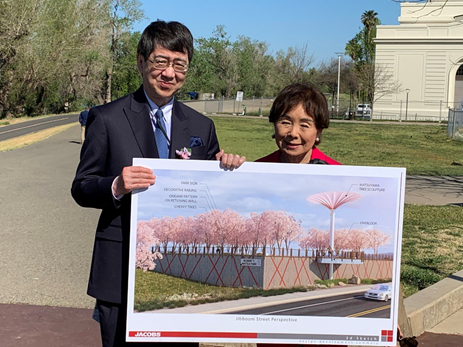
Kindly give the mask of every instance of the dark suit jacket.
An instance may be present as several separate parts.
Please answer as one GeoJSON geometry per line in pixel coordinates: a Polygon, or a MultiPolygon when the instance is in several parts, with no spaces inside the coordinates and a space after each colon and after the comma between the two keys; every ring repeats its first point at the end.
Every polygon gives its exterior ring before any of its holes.
{"type": "MultiPolygon", "coordinates": [[[[88,290],[88,294],[98,299],[119,304],[126,300],[127,286],[130,222],[130,208],[131,194],[127,194],[119,202],[113,198],[111,187],[113,181],[121,172],[124,166],[131,166],[133,157],[158,158],[158,154],[152,124],[149,115],[149,108],[142,86],[136,92],[113,102],[91,109],[87,120],[86,139],[82,147],[80,160],[71,190],[73,198],[81,206],[102,209],[97,227],[88,290]]],[[[172,116],[170,158],[176,158],[175,150],[190,146],[190,138],[201,139],[203,145],[192,148],[191,159],[214,159],[219,147],[214,125],[211,120],[179,102],[174,101],[172,116]]]]}

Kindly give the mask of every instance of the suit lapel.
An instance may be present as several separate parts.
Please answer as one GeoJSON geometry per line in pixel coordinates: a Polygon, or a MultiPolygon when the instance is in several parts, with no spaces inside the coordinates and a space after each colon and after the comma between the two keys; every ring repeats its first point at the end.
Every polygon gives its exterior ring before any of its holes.
{"type": "Polygon", "coordinates": [[[130,106],[123,109],[132,129],[135,139],[144,158],[159,158],[150,116],[150,112],[144,92],[141,86],[133,95],[130,106]]]}
{"type": "Polygon", "coordinates": [[[174,99],[173,109],[172,112],[171,141],[170,158],[174,159],[177,157],[175,151],[183,148],[184,147],[189,147],[190,136],[189,132],[188,121],[188,117],[184,114],[178,101],[174,99]]]}

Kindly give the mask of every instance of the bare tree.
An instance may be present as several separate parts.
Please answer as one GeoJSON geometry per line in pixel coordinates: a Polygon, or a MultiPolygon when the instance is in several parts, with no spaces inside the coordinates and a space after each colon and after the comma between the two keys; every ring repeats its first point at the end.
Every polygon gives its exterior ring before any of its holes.
{"type": "Polygon", "coordinates": [[[326,89],[330,92],[332,105],[333,107],[333,104],[337,90],[338,70],[338,58],[332,58],[327,62],[322,62],[319,69],[321,80],[322,85],[326,87],[326,89]]]}
{"type": "Polygon", "coordinates": [[[366,93],[368,101],[371,105],[372,113],[374,109],[374,103],[381,98],[387,95],[391,94],[400,90],[401,84],[399,81],[394,79],[394,75],[384,65],[378,64],[363,64],[357,71],[357,75],[359,79],[359,82],[366,93]]]}
{"type": "Polygon", "coordinates": [[[288,50],[288,53],[290,64],[291,82],[295,83],[296,82],[304,82],[307,72],[308,74],[309,67],[313,64],[314,60],[313,54],[309,54],[308,49],[308,43],[301,46],[297,46],[288,50]]]}
{"type": "MultiPolygon", "coordinates": [[[[435,0],[392,0],[393,2],[400,3],[406,3],[404,2],[413,3],[419,3],[423,4],[423,6],[413,11],[412,13],[417,13],[424,10],[426,10],[430,7],[428,5],[433,2],[435,2],[435,0]]],[[[448,0],[444,0],[441,5],[428,11],[426,11],[422,14],[417,16],[416,18],[419,18],[430,15],[436,12],[440,11],[445,7],[448,2],[448,0]]]]}
{"type": "Polygon", "coordinates": [[[352,106],[353,100],[355,95],[359,89],[359,83],[354,63],[352,60],[344,63],[342,69],[342,75],[341,79],[342,83],[341,87],[344,86],[345,90],[349,91],[349,117],[353,118],[354,114],[352,111],[352,106]]]}

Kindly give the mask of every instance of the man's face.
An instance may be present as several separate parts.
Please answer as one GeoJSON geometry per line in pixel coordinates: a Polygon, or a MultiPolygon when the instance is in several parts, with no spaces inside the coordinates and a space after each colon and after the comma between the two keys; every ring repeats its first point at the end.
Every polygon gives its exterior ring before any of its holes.
{"type": "Polygon", "coordinates": [[[158,46],[150,55],[146,61],[143,56],[139,55],[137,57],[137,64],[139,71],[142,75],[144,89],[149,97],[157,106],[161,107],[170,101],[173,96],[182,86],[185,80],[186,72],[179,72],[175,71],[172,65],[163,70],[154,68],[154,61],[164,60],[172,64],[176,63],[185,65],[189,65],[188,56],[186,53],[174,52],[158,46]]]}

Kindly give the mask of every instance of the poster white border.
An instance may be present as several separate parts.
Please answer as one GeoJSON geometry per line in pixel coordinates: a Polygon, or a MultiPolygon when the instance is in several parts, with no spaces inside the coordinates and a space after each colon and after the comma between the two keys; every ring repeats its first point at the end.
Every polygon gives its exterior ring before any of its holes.
{"type": "MultiPolygon", "coordinates": [[[[393,252],[393,297],[391,301],[390,318],[369,318],[302,316],[281,316],[273,321],[259,320],[259,316],[249,315],[250,320],[239,320],[238,315],[229,314],[161,313],[155,311],[147,312],[134,312],[135,260],[138,215],[139,211],[139,197],[150,190],[135,191],[132,195],[128,293],[127,328],[126,340],[132,342],[193,342],[226,343],[279,343],[302,344],[360,345],[371,346],[395,346],[397,321],[401,246],[406,173],[404,168],[283,164],[273,163],[244,163],[239,169],[232,171],[222,170],[218,162],[212,161],[148,159],[134,158],[133,165],[149,167],[156,174],[171,171],[179,171],[187,174],[193,180],[200,180],[204,172],[219,173],[224,184],[238,173],[245,173],[253,175],[260,181],[265,181],[267,173],[280,174],[287,178],[280,186],[272,185],[271,190],[283,189],[292,183],[293,178],[302,175],[308,180],[313,176],[322,176],[326,179],[335,182],[341,177],[352,177],[359,181],[366,179],[392,179],[396,184],[396,190],[392,192],[395,221],[393,252]],[[386,331],[393,334],[392,342],[381,341],[380,331],[386,331]],[[368,336],[377,336],[370,340],[368,336]]],[[[237,180],[231,180],[235,185],[237,180]]]]}

